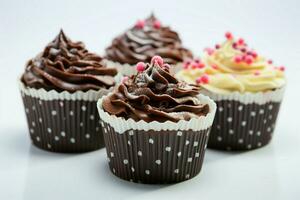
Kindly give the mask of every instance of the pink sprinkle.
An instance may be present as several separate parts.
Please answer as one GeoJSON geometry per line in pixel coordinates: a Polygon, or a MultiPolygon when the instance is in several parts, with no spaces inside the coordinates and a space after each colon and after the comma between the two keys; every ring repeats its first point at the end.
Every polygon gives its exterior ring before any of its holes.
{"type": "Polygon", "coordinates": [[[239,38],[237,42],[239,45],[243,45],[244,43],[244,39],[243,38],[239,38]]]}
{"type": "Polygon", "coordinates": [[[199,59],[195,59],[194,62],[198,64],[199,63],[202,61],[199,59]]]}
{"type": "Polygon", "coordinates": [[[205,64],[203,62],[199,62],[201,63],[198,63],[197,67],[201,69],[205,67],[205,64]]]}
{"type": "Polygon", "coordinates": [[[257,58],[258,54],[254,51],[251,51],[251,56],[252,54],[253,58],[257,58]]]}
{"type": "Polygon", "coordinates": [[[233,39],[233,36],[231,32],[226,32],[225,35],[225,37],[229,40],[233,39]]]}
{"type": "Polygon", "coordinates": [[[272,60],[268,60],[268,64],[273,64],[273,61],[272,60]]]}
{"type": "Polygon", "coordinates": [[[260,74],[260,72],[259,71],[255,71],[254,74],[255,76],[259,76],[260,74]]]}
{"type": "Polygon", "coordinates": [[[205,48],[205,52],[206,51],[208,55],[212,55],[214,52],[214,50],[210,48],[205,48]]]}
{"type": "Polygon", "coordinates": [[[123,83],[125,83],[129,78],[126,76],[124,76],[121,81],[123,83]]]}
{"type": "Polygon", "coordinates": [[[188,69],[191,63],[190,61],[185,61],[184,64],[183,68],[184,66],[184,69],[188,69]]]}
{"type": "Polygon", "coordinates": [[[215,46],[216,49],[219,49],[220,47],[219,43],[218,45],[217,43],[215,46]]]}
{"type": "Polygon", "coordinates": [[[216,70],[220,68],[215,64],[212,64],[212,68],[216,70]]]}
{"type": "Polygon", "coordinates": [[[163,67],[164,68],[169,70],[171,66],[168,64],[164,64],[163,67]]]}
{"type": "Polygon", "coordinates": [[[145,21],[143,20],[138,20],[135,25],[136,28],[143,29],[145,25],[145,21]]]}
{"type": "Polygon", "coordinates": [[[136,68],[138,72],[140,72],[144,71],[146,66],[144,62],[139,62],[138,64],[137,62],[136,68]]]}
{"type": "Polygon", "coordinates": [[[236,63],[240,63],[242,61],[242,57],[240,55],[236,55],[238,56],[235,56],[234,60],[236,63]]]}
{"type": "Polygon", "coordinates": [[[158,29],[162,26],[161,25],[160,21],[156,20],[155,20],[153,24],[153,27],[157,29],[158,29]]]}
{"type": "Polygon", "coordinates": [[[157,63],[159,66],[163,66],[164,62],[162,58],[162,57],[155,55],[157,56],[153,56],[151,60],[152,65],[153,64],[157,63]]]}
{"type": "Polygon", "coordinates": [[[245,57],[245,61],[247,64],[251,64],[253,61],[253,60],[252,56],[248,55],[245,57]]]}
{"type": "Polygon", "coordinates": [[[209,83],[209,76],[206,74],[205,74],[200,77],[201,81],[201,83],[205,84],[209,83]]]}
{"type": "Polygon", "coordinates": [[[281,71],[285,71],[285,67],[284,66],[280,66],[279,69],[281,71]]]}
{"type": "Polygon", "coordinates": [[[201,83],[201,77],[199,77],[196,79],[196,83],[199,84],[201,83]]]}
{"type": "Polygon", "coordinates": [[[196,63],[192,63],[191,66],[192,69],[196,69],[198,66],[198,64],[196,63]]]}

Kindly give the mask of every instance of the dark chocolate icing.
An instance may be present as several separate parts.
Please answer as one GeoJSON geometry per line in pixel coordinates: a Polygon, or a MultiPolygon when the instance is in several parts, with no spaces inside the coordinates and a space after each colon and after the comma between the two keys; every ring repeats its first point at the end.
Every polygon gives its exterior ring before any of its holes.
{"type": "Polygon", "coordinates": [[[184,61],[184,59],[193,57],[190,51],[182,47],[181,41],[177,33],[170,29],[169,27],[161,26],[158,28],[153,24],[158,20],[152,15],[145,20],[145,24],[143,28],[137,27],[135,26],[128,30],[123,34],[113,40],[112,45],[106,49],[106,58],[113,61],[118,62],[122,64],[128,63],[129,64],[135,64],[140,61],[146,62],[150,62],[151,58],[156,55],[160,56],[164,59],[166,63],[173,64],[184,61]]]}
{"type": "Polygon", "coordinates": [[[136,75],[132,76],[126,81],[116,87],[112,94],[104,98],[102,106],[105,111],[112,115],[116,115],[118,117],[123,117],[126,119],[131,118],[136,121],[143,120],[147,122],[156,121],[160,122],[171,121],[176,122],[182,119],[189,120],[193,117],[204,116],[209,112],[209,106],[206,104],[202,104],[197,97],[199,91],[197,87],[183,82],[180,82],[169,73],[169,69],[165,66],[160,66],[156,63],[151,63],[151,65],[147,64],[145,71],[140,72],[136,75]]]}
{"type": "Polygon", "coordinates": [[[43,52],[33,59],[28,62],[26,66],[25,72],[22,77],[22,80],[26,86],[38,89],[43,88],[49,90],[53,89],[58,91],[62,91],[66,90],[70,92],[81,91],[86,91],[90,89],[94,90],[98,90],[102,88],[109,88],[115,84],[114,77],[117,73],[117,69],[104,67],[102,63],[102,58],[95,54],[88,52],[82,42],[72,42],[61,30],[58,36],[51,42],[47,45],[43,52]]]}

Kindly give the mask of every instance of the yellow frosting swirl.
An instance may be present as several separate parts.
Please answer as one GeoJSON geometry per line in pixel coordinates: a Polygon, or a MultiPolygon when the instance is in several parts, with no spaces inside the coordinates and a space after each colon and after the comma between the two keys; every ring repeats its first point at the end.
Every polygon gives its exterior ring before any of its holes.
{"type": "Polygon", "coordinates": [[[239,44],[233,39],[229,39],[217,48],[218,49],[211,50],[205,53],[203,61],[205,65],[204,67],[192,66],[198,64],[192,63],[191,65],[180,71],[176,75],[177,78],[192,84],[198,83],[202,87],[212,92],[219,93],[228,93],[237,91],[241,93],[250,92],[261,92],[280,88],[285,84],[284,69],[285,68],[275,67],[268,63],[266,59],[258,55],[253,51],[248,49],[246,43],[239,44]],[[208,82],[202,83],[200,79],[197,83],[197,79],[204,75],[208,77],[208,82]]]}

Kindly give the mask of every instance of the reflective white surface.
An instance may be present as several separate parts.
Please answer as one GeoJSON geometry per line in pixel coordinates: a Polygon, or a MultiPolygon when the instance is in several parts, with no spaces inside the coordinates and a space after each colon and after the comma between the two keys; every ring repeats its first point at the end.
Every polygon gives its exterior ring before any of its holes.
{"type": "Polygon", "coordinates": [[[299,1],[261,1],[257,0],[245,1],[182,1],[176,5],[173,1],[111,1],[61,1],[57,0],[47,1],[0,1],[0,145],[0,199],[20,200],[51,199],[168,199],[264,199],[300,199],[300,143],[299,122],[300,41],[299,1]],[[232,153],[208,150],[201,173],[195,178],[182,183],[171,185],[145,185],[132,183],[121,180],[110,173],[106,162],[104,149],[90,153],[72,155],[51,153],[37,149],[30,142],[22,102],[18,91],[16,79],[23,70],[25,62],[42,50],[45,45],[55,37],[62,26],[66,34],[74,40],[82,40],[91,51],[102,53],[104,48],[110,43],[112,38],[134,23],[137,19],[146,17],[153,10],[164,24],[169,24],[180,33],[185,45],[191,48],[197,55],[205,47],[223,41],[223,33],[228,30],[239,36],[243,36],[250,45],[263,55],[269,55],[276,63],[285,65],[287,69],[288,85],[272,143],[261,149],[243,153],[232,153]]]}

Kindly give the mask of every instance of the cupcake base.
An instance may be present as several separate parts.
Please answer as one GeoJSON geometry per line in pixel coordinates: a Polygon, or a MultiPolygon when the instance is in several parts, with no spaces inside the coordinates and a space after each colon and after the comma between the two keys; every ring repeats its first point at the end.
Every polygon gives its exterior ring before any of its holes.
{"type": "Polygon", "coordinates": [[[128,130],[121,134],[117,133],[111,125],[102,121],[102,129],[104,136],[108,158],[110,168],[113,174],[125,180],[134,182],[143,183],[159,184],[164,183],[171,183],[184,181],[194,177],[201,171],[204,155],[208,140],[210,128],[198,131],[189,130],[185,131],[158,131],[150,130],[146,131],[142,130],[128,130]]]}
{"type": "Polygon", "coordinates": [[[269,143],[272,137],[274,130],[278,113],[280,106],[280,102],[272,102],[266,103],[261,105],[253,103],[249,104],[244,104],[238,101],[226,100],[222,101],[216,101],[218,107],[211,133],[208,145],[209,148],[227,150],[246,150],[255,149],[263,146],[269,143]]]}

